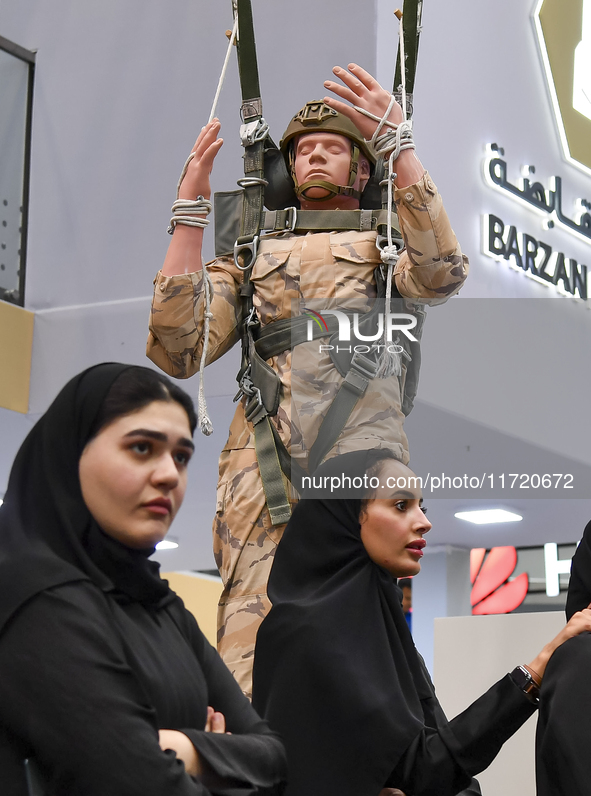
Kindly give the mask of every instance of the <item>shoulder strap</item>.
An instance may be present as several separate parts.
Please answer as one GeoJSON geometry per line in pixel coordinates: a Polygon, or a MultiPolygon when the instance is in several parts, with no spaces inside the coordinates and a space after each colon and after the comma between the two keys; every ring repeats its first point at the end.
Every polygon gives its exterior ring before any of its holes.
{"type": "MultiPolygon", "coordinates": [[[[404,0],[403,7],[402,23],[404,36],[405,68],[405,75],[407,106],[407,118],[411,118],[413,114],[413,96],[418,54],[419,39],[421,30],[421,24],[423,0],[404,0]]],[[[400,59],[400,50],[398,50],[394,81],[393,92],[398,102],[401,103],[402,95],[400,88],[402,81],[402,75],[400,59]]]]}
{"type": "Polygon", "coordinates": [[[237,0],[238,28],[239,35],[237,45],[238,62],[242,96],[240,137],[244,150],[244,178],[237,183],[244,190],[240,231],[235,249],[235,258],[237,265],[239,254],[242,259],[242,267],[252,266],[256,257],[256,250],[264,202],[264,147],[269,129],[263,119],[252,11],[251,0],[237,0]]]}

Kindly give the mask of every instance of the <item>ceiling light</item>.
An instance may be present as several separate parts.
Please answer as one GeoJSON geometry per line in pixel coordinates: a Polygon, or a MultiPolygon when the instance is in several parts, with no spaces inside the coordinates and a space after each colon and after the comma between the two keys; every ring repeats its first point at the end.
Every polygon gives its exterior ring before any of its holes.
{"type": "Polygon", "coordinates": [[[179,548],[179,543],[171,539],[164,539],[156,545],[156,550],[165,550],[179,548]]]}
{"type": "Polygon", "coordinates": [[[513,522],[521,521],[523,516],[501,509],[491,509],[489,510],[474,510],[455,513],[454,517],[476,524],[487,524],[513,522]]]}

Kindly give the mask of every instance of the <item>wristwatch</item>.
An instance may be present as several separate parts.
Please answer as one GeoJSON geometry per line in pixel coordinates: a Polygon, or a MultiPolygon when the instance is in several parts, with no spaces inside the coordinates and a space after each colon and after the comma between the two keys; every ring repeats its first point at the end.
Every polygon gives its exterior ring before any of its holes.
{"type": "Polygon", "coordinates": [[[537,705],[539,702],[539,687],[526,667],[519,665],[510,674],[513,681],[524,693],[532,703],[537,705]]]}

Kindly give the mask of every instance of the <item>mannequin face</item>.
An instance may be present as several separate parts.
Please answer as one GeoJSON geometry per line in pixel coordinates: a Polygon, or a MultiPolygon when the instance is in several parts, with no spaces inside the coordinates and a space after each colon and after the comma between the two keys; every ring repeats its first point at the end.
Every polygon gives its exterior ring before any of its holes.
{"type": "Polygon", "coordinates": [[[399,578],[418,574],[420,570],[420,563],[426,543],[423,537],[432,527],[424,512],[420,487],[414,484],[414,473],[404,465],[393,460],[385,460],[379,472],[380,485],[375,492],[386,496],[370,500],[363,508],[360,516],[361,538],[367,553],[373,562],[384,568],[393,576],[399,578]]]}
{"type": "MultiPolygon", "coordinates": [[[[311,180],[322,180],[344,186],[348,185],[351,159],[351,142],[346,136],[324,132],[301,134],[295,143],[295,172],[297,180],[300,185],[311,180]]],[[[357,189],[363,188],[369,177],[369,163],[364,156],[360,155],[357,176],[353,187],[357,189]]],[[[338,207],[358,207],[358,201],[350,197],[341,197],[337,196],[327,202],[323,207],[333,206],[338,207]]],[[[313,199],[324,199],[329,195],[326,189],[318,187],[305,192],[313,199]]],[[[308,203],[302,196],[301,201],[302,207],[314,208],[318,206],[316,202],[308,203]]]]}
{"type": "Polygon", "coordinates": [[[79,464],[79,475],[82,494],[87,507],[104,532],[130,548],[145,549],[153,546],[163,539],[182,502],[186,487],[188,464],[194,449],[187,414],[180,404],[173,401],[155,401],[140,410],[121,416],[103,428],[84,448],[79,464]]]}

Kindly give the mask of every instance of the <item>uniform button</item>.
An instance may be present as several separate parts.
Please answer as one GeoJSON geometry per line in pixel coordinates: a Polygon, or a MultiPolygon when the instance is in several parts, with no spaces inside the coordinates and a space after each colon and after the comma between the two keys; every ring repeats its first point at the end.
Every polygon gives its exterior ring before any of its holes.
{"type": "Polygon", "coordinates": [[[435,186],[432,180],[431,179],[427,179],[425,185],[426,183],[426,186],[430,191],[435,192],[435,186]]]}
{"type": "Polygon", "coordinates": [[[404,198],[409,202],[411,202],[414,200],[414,196],[412,193],[408,192],[409,193],[406,193],[404,198]]]}
{"type": "Polygon", "coordinates": [[[164,292],[166,288],[166,284],[163,282],[161,282],[160,285],[160,289],[163,293],[164,292]]]}

